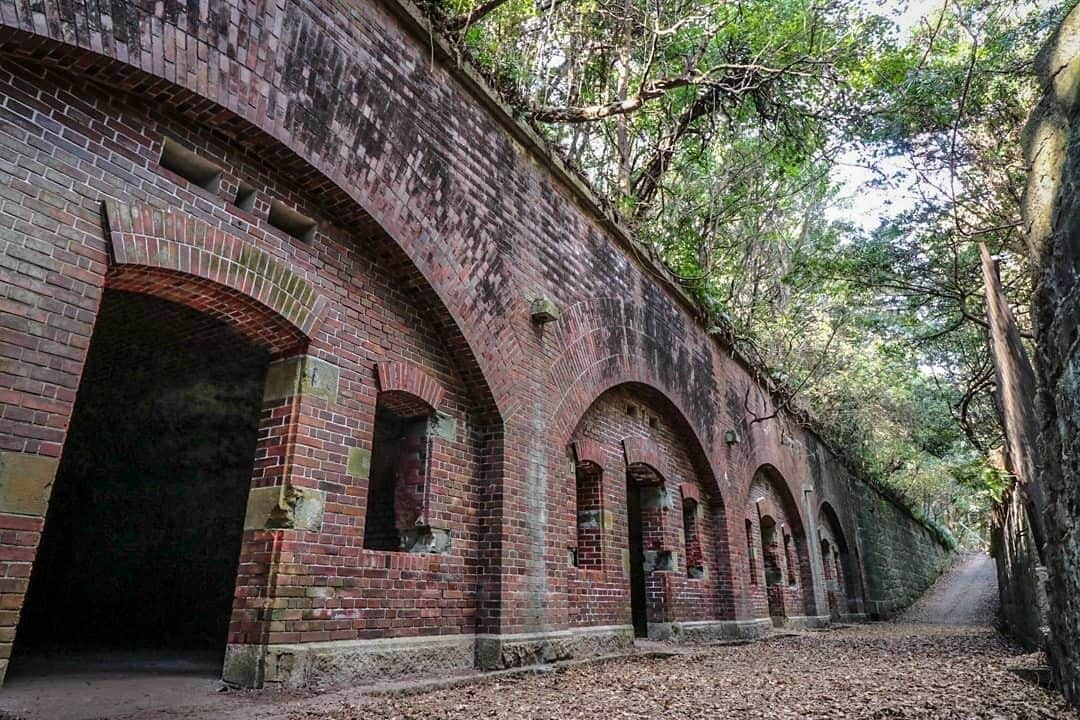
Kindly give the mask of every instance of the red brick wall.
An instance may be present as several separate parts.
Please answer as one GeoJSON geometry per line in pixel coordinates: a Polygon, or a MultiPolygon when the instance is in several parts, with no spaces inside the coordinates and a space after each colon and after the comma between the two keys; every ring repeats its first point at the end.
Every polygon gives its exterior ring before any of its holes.
{"type": "MultiPolygon", "coordinates": [[[[711,489],[715,482],[707,465],[703,464],[700,447],[688,447],[688,437],[681,427],[686,420],[654,390],[638,385],[624,385],[605,392],[586,412],[572,435],[574,443],[586,443],[603,457],[590,457],[590,461],[600,463],[603,510],[611,516],[610,528],[600,531],[603,550],[602,566],[567,567],[571,625],[625,625],[630,623],[629,577],[624,568],[624,553],[628,547],[626,500],[628,471],[636,476],[635,485],[662,482],[672,501],[670,509],[642,509],[644,550],[665,550],[677,553],[678,562],[674,571],[656,571],[647,577],[650,622],[660,622],[729,619],[734,617],[730,596],[726,548],[718,539],[723,526],[715,521],[723,516],[723,500],[711,489]],[[699,539],[707,576],[701,579],[687,578],[680,485],[684,483],[698,488],[706,511],[699,523],[699,539]],[[662,450],[663,478],[645,465],[627,466],[624,440],[643,437],[662,450]]],[[[575,476],[570,475],[562,511],[572,529],[577,508],[575,476]]],[[[577,541],[575,535],[566,538],[570,547],[577,541]]]]}
{"type": "Polygon", "coordinates": [[[789,490],[772,474],[760,471],[752,484],[745,512],[752,534],[751,541],[757,551],[756,583],[750,586],[750,597],[755,616],[769,617],[768,591],[777,592],[783,604],[784,615],[788,617],[814,614],[812,583],[807,535],[789,490]],[[766,584],[766,567],[770,553],[783,574],[783,581],[775,591],[766,584]],[[775,524],[774,543],[767,547],[762,530],[763,518],[771,518],[775,524]],[[785,548],[784,537],[791,537],[789,548],[785,548]]]}
{"type": "MultiPolygon", "coordinates": [[[[53,459],[59,455],[102,288],[121,276],[106,240],[101,215],[104,200],[181,214],[230,239],[219,243],[202,237],[169,246],[209,257],[204,279],[256,298],[262,288],[220,270],[229,253],[256,249],[287,272],[265,281],[278,291],[276,313],[288,316],[294,283],[307,283],[324,299],[319,324],[309,327],[306,352],[341,369],[336,399],[304,394],[267,405],[254,484],[292,484],[326,493],[322,531],[250,531],[244,545],[233,640],[281,642],[460,632],[510,633],[627,622],[627,599],[619,554],[625,534],[625,468],[617,463],[623,433],[652,438],[668,460],[673,503],[660,538],[679,554],[679,567],[660,588],[670,620],[761,617],[761,593],[748,584],[744,518],[754,472],[767,463],[793,499],[791,515],[807,527],[803,499],[830,500],[850,526],[847,475],[808,434],[785,417],[751,424],[747,408],[767,416],[771,400],[721,343],[707,335],[694,312],[613,237],[575,195],[517,143],[494,114],[388,12],[395,2],[352,3],[346,8],[300,0],[269,7],[211,1],[197,19],[175,4],[47,8],[44,23],[11,0],[0,0],[0,224],[4,243],[0,256],[0,450],[53,459]],[[405,362],[433,377],[445,393],[438,409],[457,419],[455,436],[432,450],[429,515],[454,535],[449,555],[422,557],[362,550],[366,479],[346,474],[349,448],[370,448],[377,391],[376,362],[405,362]],[[603,497],[616,522],[606,533],[602,569],[568,567],[567,550],[578,542],[568,444],[589,426],[604,448],[603,497]],[[220,190],[210,194],[157,164],[167,133],[223,169],[220,190]],[[705,509],[700,530],[708,578],[687,579],[681,525],[681,481],[699,484],[705,509]],[[317,220],[319,232],[309,244],[269,226],[267,212],[274,198],[317,220]],[[604,393],[626,383],[660,426],[631,425],[604,393]],[[545,295],[562,310],[559,320],[540,328],[529,320],[529,300],[545,295]],[[232,204],[241,182],[256,192],[250,212],[232,204]]],[[[18,606],[35,541],[22,533],[0,549],[12,556],[9,606],[18,606]]],[[[35,533],[40,519],[9,519],[35,533]]]]}
{"type": "MultiPolygon", "coordinates": [[[[108,197],[168,209],[244,239],[307,279],[332,301],[324,323],[307,345],[307,352],[342,368],[337,401],[306,396],[272,401],[265,406],[253,482],[255,486],[292,482],[327,494],[322,531],[246,532],[230,642],[293,642],[407,634],[472,632],[475,622],[480,468],[483,425],[458,369],[464,363],[447,350],[456,342],[429,291],[416,287],[397,251],[383,235],[320,214],[320,232],[310,247],[269,227],[257,211],[266,198],[280,197],[316,212],[315,200],[299,192],[288,173],[260,161],[255,152],[238,152],[210,133],[200,136],[156,108],[73,83],[68,75],[49,71],[29,80],[22,66],[9,61],[0,66],[0,96],[7,98],[0,133],[6,149],[3,190],[5,314],[9,319],[0,353],[13,362],[4,373],[2,448],[57,455],[103,286],[154,293],[233,320],[238,328],[257,328],[263,334],[278,321],[272,313],[252,314],[239,294],[203,280],[125,265],[107,276],[107,246],[100,203],[108,197]],[[419,364],[445,390],[438,409],[457,419],[457,432],[431,464],[440,488],[439,519],[453,530],[452,552],[428,558],[362,550],[365,482],[344,472],[349,447],[370,447],[377,384],[374,363],[390,359],[419,364]],[[256,188],[257,212],[247,213],[231,205],[228,189],[215,196],[156,166],[161,136],[180,135],[199,152],[224,167],[225,189],[242,179],[256,188]],[[274,588],[267,608],[270,566],[274,588]],[[330,590],[316,595],[305,591],[316,587],[330,590]]],[[[2,515],[3,523],[26,531],[0,536],[4,560],[22,562],[5,566],[13,599],[23,593],[41,519],[2,515]]],[[[280,341],[265,340],[270,350],[296,345],[296,338],[280,341]]]]}

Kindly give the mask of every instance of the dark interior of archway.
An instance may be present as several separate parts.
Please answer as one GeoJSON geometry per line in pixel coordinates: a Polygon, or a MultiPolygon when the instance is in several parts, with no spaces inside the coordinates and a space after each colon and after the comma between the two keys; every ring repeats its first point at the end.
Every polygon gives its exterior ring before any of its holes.
{"type": "Polygon", "coordinates": [[[628,546],[630,569],[631,613],[635,636],[643,638],[648,637],[648,615],[646,581],[644,567],[644,537],[641,498],[641,487],[628,472],[627,486],[628,546]]]}
{"type": "Polygon", "coordinates": [[[223,652],[239,557],[243,518],[252,472],[262,392],[269,355],[227,325],[193,309],[146,295],[112,290],[105,293],[93,335],[16,642],[15,673],[21,656],[30,666],[34,657],[99,650],[223,652]]]}

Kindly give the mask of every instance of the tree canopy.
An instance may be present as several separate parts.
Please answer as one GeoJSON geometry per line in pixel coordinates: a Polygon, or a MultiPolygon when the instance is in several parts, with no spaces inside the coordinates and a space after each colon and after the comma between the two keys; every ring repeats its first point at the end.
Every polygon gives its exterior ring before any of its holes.
{"type": "Polygon", "coordinates": [[[827,435],[866,478],[901,491],[931,519],[945,523],[971,544],[984,538],[988,505],[1001,495],[1002,479],[989,460],[1003,441],[993,402],[994,378],[987,347],[978,244],[984,242],[999,260],[1005,290],[1022,328],[1027,329],[1031,271],[1021,235],[1019,208],[1025,170],[1018,136],[1035,99],[1034,54],[1067,9],[1065,2],[1013,0],[937,0],[915,3],[820,0],[428,0],[433,19],[487,74],[508,99],[615,206],[642,241],[709,310],[730,341],[785,383],[786,400],[809,403],[827,435]]]}

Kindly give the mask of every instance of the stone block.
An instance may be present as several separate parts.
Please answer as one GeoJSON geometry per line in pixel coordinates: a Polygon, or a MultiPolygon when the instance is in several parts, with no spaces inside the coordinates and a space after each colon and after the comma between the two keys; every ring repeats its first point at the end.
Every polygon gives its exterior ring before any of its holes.
{"type": "Polygon", "coordinates": [[[663,486],[657,485],[640,487],[641,507],[644,509],[654,509],[671,510],[673,507],[673,500],[670,493],[663,486]]]}
{"type": "Polygon", "coordinates": [[[451,544],[451,535],[449,530],[427,527],[398,530],[401,543],[400,549],[405,552],[420,554],[443,554],[450,551],[451,544]]]}
{"type": "Polygon", "coordinates": [[[644,572],[649,573],[657,571],[674,571],[677,566],[677,553],[667,550],[660,551],[645,551],[643,565],[644,572]]]}
{"type": "Polygon", "coordinates": [[[602,521],[602,512],[599,510],[585,510],[578,512],[578,527],[582,529],[600,529],[602,521]]]}
{"type": "Polygon", "coordinates": [[[318,531],[321,526],[325,502],[324,492],[309,488],[297,488],[290,486],[272,486],[252,489],[249,494],[244,523],[244,530],[300,529],[318,531]]]}
{"type": "Polygon", "coordinates": [[[558,308],[552,300],[546,297],[539,297],[532,300],[530,304],[531,317],[534,323],[540,324],[544,324],[558,320],[560,313],[558,308]]]}
{"type": "Polygon", "coordinates": [[[274,362],[268,367],[263,400],[270,401],[286,398],[298,394],[315,396],[330,402],[336,402],[341,371],[334,365],[323,360],[305,355],[299,355],[274,362]]]}
{"type": "Polygon", "coordinates": [[[408,677],[445,675],[472,669],[476,657],[475,637],[470,634],[436,637],[395,638],[260,645],[229,645],[226,650],[223,681],[243,687],[270,687],[297,688],[315,685],[334,685],[408,677]]]}
{"type": "Polygon", "coordinates": [[[58,465],[58,459],[49,457],[25,453],[0,451],[0,513],[7,513],[43,517],[46,513],[53,483],[58,465]]]}
{"type": "Polygon", "coordinates": [[[440,412],[436,412],[431,420],[430,429],[430,436],[452,441],[456,436],[457,422],[455,418],[447,414],[440,412]]]}
{"type": "Polygon", "coordinates": [[[357,478],[368,478],[370,473],[371,451],[364,448],[355,447],[349,449],[347,459],[346,471],[348,475],[357,478]]]}
{"type": "Polygon", "coordinates": [[[499,635],[479,635],[476,640],[476,667],[487,670],[527,666],[540,663],[549,663],[567,659],[616,654],[633,649],[633,626],[612,625],[576,628],[568,630],[499,635]]]}

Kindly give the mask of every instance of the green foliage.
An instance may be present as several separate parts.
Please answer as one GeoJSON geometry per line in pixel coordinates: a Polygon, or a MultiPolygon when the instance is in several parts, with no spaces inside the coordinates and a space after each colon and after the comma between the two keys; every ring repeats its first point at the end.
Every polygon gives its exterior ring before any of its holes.
{"type": "MultiPolygon", "coordinates": [[[[982,542],[991,503],[999,501],[1007,480],[989,466],[988,456],[1002,441],[992,400],[993,376],[986,346],[978,242],[1003,259],[1002,281],[1021,325],[1026,327],[1030,270],[1019,227],[1019,193],[1025,170],[1017,136],[1037,91],[1032,73],[1033,54],[1067,8],[1060,1],[950,0],[934,6],[910,28],[899,28],[892,18],[907,5],[811,0],[509,0],[454,30],[461,43],[519,108],[624,215],[628,224],[714,316],[717,328],[814,408],[819,424],[864,478],[906,499],[918,516],[956,529],[961,545],[982,542]],[[876,229],[862,217],[836,218],[841,162],[853,158],[876,173],[867,190],[913,196],[912,201],[878,209],[876,229]]],[[[455,19],[485,5],[479,0],[429,0],[434,14],[455,19]]]]}

